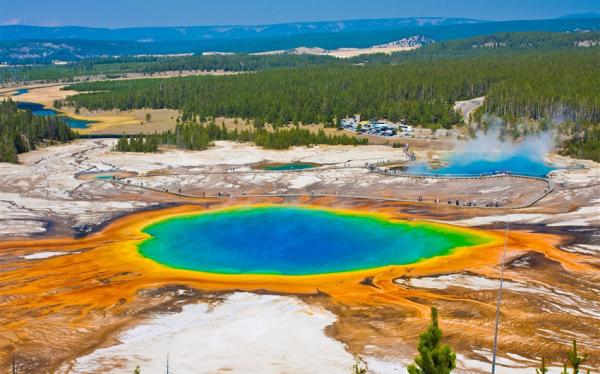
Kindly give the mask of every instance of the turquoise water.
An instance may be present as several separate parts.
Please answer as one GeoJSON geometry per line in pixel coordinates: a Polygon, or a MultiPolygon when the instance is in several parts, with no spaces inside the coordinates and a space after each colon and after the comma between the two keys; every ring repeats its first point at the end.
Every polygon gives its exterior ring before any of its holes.
{"type": "Polygon", "coordinates": [[[506,172],[526,175],[538,177],[543,177],[556,168],[548,164],[541,158],[523,154],[517,154],[502,158],[496,159],[488,159],[465,157],[463,153],[459,153],[448,158],[447,165],[437,169],[433,169],[427,162],[417,162],[408,166],[407,172],[415,174],[461,175],[473,175],[492,174],[506,172]]]}
{"type": "Polygon", "coordinates": [[[288,163],[286,164],[279,164],[265,165],[261,167],[263,170],[274,171],[280,171],[299,170],[308,169],[316,167],[316,165],[315,164],[307,163],[288,163]]]}
{"type": "Polygon", "coordinates": [[[18,102],[17,105],[19,109],[23,109],[31,111],[33,115],[38,116],[53,116],[57,115],[58,112],[52,109],[48,109],[46,108],[41,104],[29,102],[18,102]]]}
{"type": "Polygon", "coordinates": [[[114,176],[112,175],[99,175],[95,176],[95,179],[100,180],[109,180],[113,179],[114,176]]]}
{"type": "Polygon", "coordinates": [[[413,263],[423,259],[449,254],[456,247],[483,244],[487,239],[464,232],[426,223],[412,224],[396,221],[390,221],[369,215],[350,214],[324,210],[295,207],[267,207],[240,208],[172,218],[147,227],[143,230],[153,237],[139,244],[139,250],[142,255],[165,265],[176,268],[226,274],[272,274],[301,275],[331,273],[413,263]]]}
{"type": "Polygon", "coordinates": [[[13,96],[18,96],[26,93],[29,92],[28,89],[19,89],[15,91],[12,95],[13,96]]]}
{"type": "Polygon", "coordinates": [[[76,129],[80,129],[89,128],[89,125],[95,123],[94,121],[81,120],[72,118],[67,116],[64,117],[64,118],[67,125],[71,128],[76,129]]]}
{"type": "Polygon", "coordinates": [[[61,114],[55,110],[46,108],[41,104],[30,102],[18,102],[17,105],[19,109],[30,110],[34,116],[58,116],[64,119],[65,123],[71,128],[77,129],[81,129],[88,128],[90,124],[94,123],[94,121],[81,120],[72,118],[61,114]]]}

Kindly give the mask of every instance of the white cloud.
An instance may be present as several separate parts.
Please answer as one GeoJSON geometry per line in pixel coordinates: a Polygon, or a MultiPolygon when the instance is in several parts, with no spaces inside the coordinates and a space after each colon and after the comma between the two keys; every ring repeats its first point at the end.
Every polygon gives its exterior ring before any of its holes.
{"type": "Polygon", "coordinates": [[[0,25],[18,25],[23,24],[23,20],[20,18],[13,18],[4,21],[0,21],[0,25]]]}

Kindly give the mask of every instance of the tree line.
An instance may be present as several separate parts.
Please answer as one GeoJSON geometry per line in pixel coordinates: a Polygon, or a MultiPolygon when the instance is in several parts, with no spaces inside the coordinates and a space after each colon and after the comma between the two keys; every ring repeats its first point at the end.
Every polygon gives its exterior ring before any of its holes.
{"type": "Polygon", "coordinates": [[[333,126],[343,117],[359,113],[365,118],[386,118],[393,121],[405,119],[407,123],[448,127],[461,122],[461,116],[452,108],[455,101],[486,95],[484,112],[495,114],[509,120],[525,117],[533,119],[554,118],[600,122],[600,67],[600,48],[567,52],[538,52],[509,55],[445,58],[430,60],[407,61],[397,66],[382,65],[350,66],[325,65],[300,69],[281,69],[231,76],[201,76],[165,79],[150,79],[80,83],[66,88],[79,91],[96,91],[72,96],[56,105],[66,104],[91,109],[108,109],[168,108],[181,110],[183,119],[224,116],[252,120],[258,124],[269,123],[276,127],[292,123],[321,123],[333,126]]]}
{"type": "Polygon", "coordinates": [[[35,149],[40,143],[57,142],[65,142],[75,139],[77,135],[69,127],[63,120],[57,117],[41,117],[35,116],[28,110],[22,110],[17,108],[17,104],[8,99],[0,102],[0,162],[7,162],[16,163],[18,159],[17,155],[35,149]]]}
{"type": "Polygon", "coordinates": [[[447,127],[461,120],[459,116],[452,108],[454,95],[462,90],[456,86],[463,84],[455,81],[443,86],[435,82],[441,72],[434,74],[430,71],[422,71],[416,66],[401,68],[381,66],[366,67],[346,66],[338,67],[324,66],[315,68],[274,70],[252,74],[212,77],[190,77],[170,79],[102,82],[77,84],[70,87],[79,90],[105,91],[73,96],[65,100],[65,104],[92,109],[172,108],[181,110],[183,119],[214,117],[231,117],[252,120],[259,127],[266,123],[278,127],[289,124],[309,124],[322,123],[335,128],[341,118],[360,112],[364,118],[385,117],[397,121],[403,118],[413,123],[431,123],[447,127]]]}
{"type": "Polygon", "coordinates": [[[344,62],[329,56],[283,54],[263,55],[243,54],[175,56],[155,57],[151,56],[139,57],[111,57],[88,59],[63,65],[31,65],[2,69],[0,77],[1,81],[52,81],[72,79],[76,77],[103,76],[110,78],[116,78],[131,73],[150,74],[171,71],[207,71],[250,72],[278,68],[302,67],[344,62]]]}
{"type": "Polygon", "coordinates": [[[493,56],[514,55],[522,53],[543,52],[575,52],[582,50],[600,48],[600,32],[596,31],[589,32],[505,32],[447,41],[429,44],[415,50],[403,52],[395,52],[389,55],[385,54],[378,54],[358,56],[349,60],[349,62],[358,63],[399,65],[408,59],[421,60],[455,57],[493,56]]]}
{"type": "Polygon", "coordinates": [[[168,71],[210,70],[221,70],[233,72],[250,72],[276,68],[304,67],[327,64],[347,65],[364,64],[374,64],[397,65],[412,59],[430,59],[463,56],[510,54],[535,50],[540,51],[574,50],[584,48],[597,48],[600,41],[600,32],[506,32],[440,42],[427,45],[414,51],[396,52],[391,55],[383,54],[362,55],[348,59],[339,59],[329,56],[282,54],[262,55],[243,53],[215,55],[171,56],[132,56],[91,58],[62,65],[39,64],[4,68],[0,73],[0,81],[10,82],[21,81],[49,81],[68,80],[77,77],[96,76],[101,75],[111,79],[130,73],[149,74],[168,71]]]}
{"type": "Polygon", "coordinates": [[[175,129],[148,135],[124,136],[118,140],[114,150],[122,152],[157,152],[160,145],[171,146],[191,150],[204,150],[209,148],[215,140],[227,140],[243,142],[253,142],[258,146],[269,149],[286,149],[293,146],[308,146],[321,144],[338,145],[367,145],[369,140],[349,136],[344,134],[338,135],[328,135],[321,129],[316,133],[296,127],[277,129],[270,131],[263,128],[250,130],[246,129],[240,131],[236,129],[229,131],[224,124],[217,126],[214,120],[207,123],[197,122],[177,123],[175,129]]]}
{"type": "Polygon", "coordinates": [[[562,147],[561,154],[577,158],[594,160],[596,162],[600,162],[600,124],[592,124],[582,129],[576,129],[572,138],[563,143],[562,147]]]}

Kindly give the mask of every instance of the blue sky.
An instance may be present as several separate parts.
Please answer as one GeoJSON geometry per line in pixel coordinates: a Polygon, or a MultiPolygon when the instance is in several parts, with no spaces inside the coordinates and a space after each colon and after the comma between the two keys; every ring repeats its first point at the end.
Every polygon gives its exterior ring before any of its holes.
{"type": "Polygon", "coordinates": [[[460,17],[493,20],[554,18],[567,14],[590,12],[600,12],[600,0],[0,0],[0,24],[62,25],[77,25],[101,27],[164,26],[262,24],[304,21],[334,20],[367,18],[388,18],[422,16],[460,17]]]}

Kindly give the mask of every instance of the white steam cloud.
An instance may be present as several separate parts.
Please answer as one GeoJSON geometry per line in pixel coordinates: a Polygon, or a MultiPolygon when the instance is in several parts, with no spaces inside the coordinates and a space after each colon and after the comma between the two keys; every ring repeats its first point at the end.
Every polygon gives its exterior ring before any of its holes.
{"type": "Polygon", "coordinates": [[[465,141],[455,142],[455,150],[450,158],[456,163],[466,164],[481,160],[490,161],[498,161],[510,159],[517,156],[537,161],[544,161],[548,153],[553,150],[555,145],[553,134],[547,131],[526,136],[517,141],[508,140],[503,135],[499,126],[492,126],[486,131],[477,131],[475,138],[465,141]]]}

